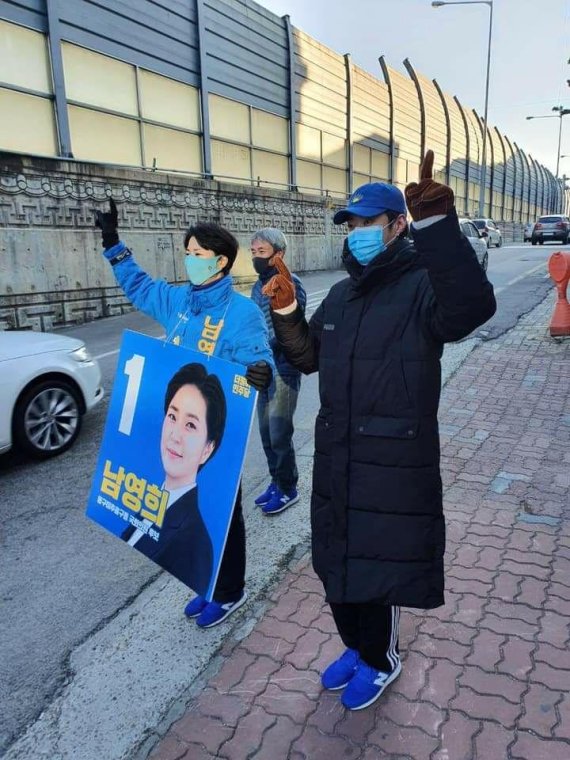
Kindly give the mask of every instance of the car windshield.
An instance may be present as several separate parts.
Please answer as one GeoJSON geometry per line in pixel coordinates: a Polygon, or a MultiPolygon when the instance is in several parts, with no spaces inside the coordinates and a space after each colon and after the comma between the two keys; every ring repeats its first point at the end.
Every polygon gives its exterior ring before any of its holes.
{"type": "Polygon", "coordinates": [[[473,222],[478,229],[482,229],[484,228],[486,224],[485,220],[473,220],[473,222]]]}
{"type": "Polygon", "coordinates": [[[544,216],[539,218],[539,222],[552,223],[561,221],[562,217],[560,216],[544,216]]]}

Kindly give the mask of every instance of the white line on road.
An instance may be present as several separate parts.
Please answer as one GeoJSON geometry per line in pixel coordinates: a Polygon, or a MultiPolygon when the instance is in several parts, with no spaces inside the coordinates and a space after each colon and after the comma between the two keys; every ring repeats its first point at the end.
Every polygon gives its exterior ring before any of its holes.
{"type": "MultiPolygon", "coordinates": [[[[118,353],[120,349],[115,349],[110,351],[94,356],[94,359],[98,360],[101,359],[114,355],[118,353]]],[[[161,340],[165,338],[165,334],[160,334],[162,335],[156,336],[156,338],[161,340]]]]}
{"type": "Polygon", "coordinates": [[[115,349],[115,350],[110,351],[100,354],[94,356],[93,359],[98,360],[103,359],[109,356],[114,355],[118,353],[119,349],[115,349]]]}
{"type": "Polygon", "coordinates": [[[545,267],[545,263],[543,261],[542,263],[531,269],[524,272],[511,280],[505,285],[501,287],[494,289],[495,296],[497,295],[508,287],[509,287],[535,272],[539,271],[545,267]]]}

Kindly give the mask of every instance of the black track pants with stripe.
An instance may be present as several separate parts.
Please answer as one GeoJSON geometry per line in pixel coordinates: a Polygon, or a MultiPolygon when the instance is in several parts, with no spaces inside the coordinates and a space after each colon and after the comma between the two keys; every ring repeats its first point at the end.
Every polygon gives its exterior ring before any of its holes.
{"type": "Polygon", "coordinates": [[[337,629],[345,646],[357,651],[364,662],[376,669],[385,672],[391,672],[396,666],[399,660],[399,628],[400,608],[373,603],[345,604],[339,604],[331,603],[330,605],[337,629]]]}

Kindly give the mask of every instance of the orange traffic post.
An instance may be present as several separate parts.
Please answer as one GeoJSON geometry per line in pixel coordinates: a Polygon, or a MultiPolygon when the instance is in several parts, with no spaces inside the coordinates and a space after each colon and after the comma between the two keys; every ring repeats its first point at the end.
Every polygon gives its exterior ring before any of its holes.
{"type": "Polygon", "coordinates": [[[557,291],[557,299],[550,325],[550,334],[555,337],[570,336],[570,304],[567,298],[567,290],[570,277],[570,253],[566,252],[557,252],[552,254],[549,260],[548,265],[550,276],[555,283],[557,291]]]}

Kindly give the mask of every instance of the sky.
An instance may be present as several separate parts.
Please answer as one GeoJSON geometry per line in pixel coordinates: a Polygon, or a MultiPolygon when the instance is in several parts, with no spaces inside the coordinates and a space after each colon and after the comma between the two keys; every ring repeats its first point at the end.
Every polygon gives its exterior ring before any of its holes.
{"type": "MultiPolygon", "coordinates": [[[[473,107],[482,117],[484,108],[489,12],[487,4],[461,5],[432,8],[430,0],[257,0],[261,5],[279,15],[289,14],[292,24],[340,54],[351,53],[354,63],[382,79],[377,57],[384,54],[389,65],[405,73],[402,62],[407,57],[417,71],[432,79],[436,78],[444,91],[457,96],[463,105],[473,107]]],[[[552,107],[559,105],[570,108],[570,89],[566,81],[570,76],[570,0],[494,0],[488,121],[555,173],[560,122],[557,118],[526,120],[526,115],[552,115],[552,107]]],[[[560,175],[570,175],[570,114],[563,118],[561,154],[569,156],[560,160],[560,175]]]]}

